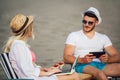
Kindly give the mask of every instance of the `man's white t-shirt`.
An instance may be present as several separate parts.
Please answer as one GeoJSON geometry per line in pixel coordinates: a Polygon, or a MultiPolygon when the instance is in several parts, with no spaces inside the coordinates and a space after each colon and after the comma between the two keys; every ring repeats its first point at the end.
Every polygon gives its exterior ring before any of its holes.
{"type": "Polygon", "coordinates": [[[88,38],[83,32],[83,30],[81,30],[79,31],[70,33],[65,43],[65,44],[69,44],[75,46],[75,50],[73,54],[76,58],[78,56],[83,57],[90,52],[103,51],[104,48],[108,46],[112,45],[112,43],[108,37],[104,34],[103,34],[96,32],[95,33],[94,37],[91,39],[88,38]]]}

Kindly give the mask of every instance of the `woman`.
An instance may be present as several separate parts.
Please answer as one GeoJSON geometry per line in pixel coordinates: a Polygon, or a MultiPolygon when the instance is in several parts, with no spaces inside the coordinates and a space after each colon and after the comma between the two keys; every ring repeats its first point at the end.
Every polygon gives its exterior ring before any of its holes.
{"type": "Polygon", "coordinates": [[[11,20],[10,25],[10,27],[12,31],[12,35],[8,41],[5,47],[5,52],[10,54],[9,55],[10,61],[12,66],[19,78],[23,78],[39,80],[67,80],[65,79],[69,80],[73,80],[72,79],[76,80],[80,80],[79,75],[76,73],[74,73],[70,75],[64,75],[58,76],[52,74],[56,73],[61,71],[59,69],[54,67],[50,68],[42,68],[41,66],[37,66],[35,63],[35,55],[30,49],[29,45],[27,43],[28,39],[32,37],[33,38],[34,38],[33,31],[33,26],[32,28],[33,21],[33,17],[31,16],[26,16],[22,14],[18,14],[11,20]]]}

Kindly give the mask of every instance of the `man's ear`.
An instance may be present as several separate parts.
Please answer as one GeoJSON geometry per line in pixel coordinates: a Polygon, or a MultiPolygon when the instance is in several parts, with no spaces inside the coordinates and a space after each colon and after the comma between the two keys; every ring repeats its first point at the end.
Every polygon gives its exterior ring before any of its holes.
{"type": "Polygon", "coordinates": [[[97,19],[95,24],[98,25],[98,21],[97,19]]]}

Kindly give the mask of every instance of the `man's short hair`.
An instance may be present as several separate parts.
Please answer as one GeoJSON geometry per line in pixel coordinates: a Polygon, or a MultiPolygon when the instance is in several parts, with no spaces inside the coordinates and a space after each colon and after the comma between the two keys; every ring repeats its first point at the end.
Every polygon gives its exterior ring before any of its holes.
{"type": "Polygon", "coordinates": [[[98,21],[98,19],[95,14],[94,14],[91,12],[86,12],[85,11],[84,16],[88,16],[94,18],[98,21]]]}

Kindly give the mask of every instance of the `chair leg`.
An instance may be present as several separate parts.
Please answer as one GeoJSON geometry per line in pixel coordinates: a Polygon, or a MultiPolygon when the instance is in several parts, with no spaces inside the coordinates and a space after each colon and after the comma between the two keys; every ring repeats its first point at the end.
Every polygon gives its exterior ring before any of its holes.
{"type": "Polygon", "coordinates": [[[116,76],[115,79],[116,80],[117,80],[116,76]]]}
{"type": "Polygon", "coordinates": [[[107,80],[111,80],[113,79],[109,79],[107,80]]]}

